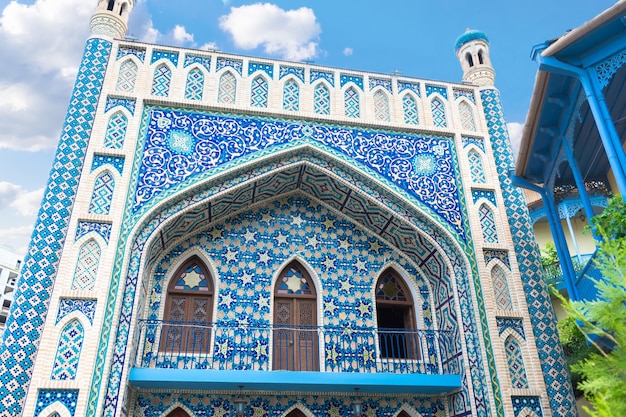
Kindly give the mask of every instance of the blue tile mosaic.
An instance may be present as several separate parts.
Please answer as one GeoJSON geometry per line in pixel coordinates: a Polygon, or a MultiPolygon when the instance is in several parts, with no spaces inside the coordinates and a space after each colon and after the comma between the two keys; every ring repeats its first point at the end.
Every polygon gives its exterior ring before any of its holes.
{"type": "Polygon", "coordinates": [[[91,232],[94,232],[101,236],[108,245],[111,232],[112,224],[110,223],[99,222],[85,221],[79,221],[77,227],[75,238],[75,242],[76,241],[91,232]]]}
{"type": "Polygon", "coordinates": [[[506,329],[511,329],[515,332],[524,340],[526,340],[523,324],[523,320],[520,318],[501,317],[497,317],[496,321],[500,337],[506,329]]]}
{"type": "Polygon", "coordinates": [[[484,153],[485,152],[485,148],[484,139],[465,136],[462,136],[462,144],[463,148],[465,148],[471,145],[474,145],[478,148],[484,153]]]}
{"type": "Polygon", "coordinates": [[[211,62],[211,56],[206,56],[190,54],[185,54],[184,65],[183,63],[184,69],[192,65],[196,64],[204,68],[208,72],[212,71],[210,66],[211,62]]]}
{"type": "Polygon", "coordinates": [[[398,92],[401,93],[406,90],[412,91],[414,93],[419,97],[421,96],[420,85],[419,83],[409,82],[403,81],[399,81],[397,82],[398,88],[398,92]]]}
{"type": "Polygon", "coordinates": [[[274,69],[274,64],[259,63],[251,61],[248,64],[248,75],[250,75],[257,71],[260,71],[265,73],[271,79],[273,79],[274,69]]]}
{"type": "Polygon", "coordinates": [[[171,51],[164,51],[156,49],[152,51],[151,61],[151,65],[160,60],[164,59],[168,61],[176,68],[178,64],[179,53],[171,51]]]}
{"type": "Polygon", "coordinates": [[[97,169],[105,165],[109,165],[117,171],[119,175],[122,175],[124,166],[125,158],[122,156],[116,156],[108,155],[94,154],[91,170],[92,172],[97,169]]]}
{"type": "Polygon", "coordinates": [[[364,87],[363,82],[363,78],[362,76],[346,74],[341,73],[340,76],[340,87],[343,88],[346,84],[351,83],[355,84],[358,87],[363,91],[364,87]]]}
{"type": "MultiPolygon", "coordinates": [[[[80,173],[85,157],[84,153],[91,130],[111,49],[111,42],[94,38],[87,40],[82,64],[79,68],[75,85],[48,183],[26,257],[9,317],[6,324],[5,343],[0,346],[0,417],[21,415],[24,399],[43,328],[43,322],[56,277],[59,260],[67,232],[70,215],[74,202],[80,173]]],[[[42,399],[51,391],[39,393],[42,399]]]]}
{"type": "Polygon", "coordinates": [[[539,397],[531,396],[513,396],[512,399],[514,414],[515,417],[523,416],[522,412],[526,410],[531,411],[536,414],[537,417],[544,417],[539,397]]]}
{"type": "Polygon", "coordinates": [[[386,90],[390,93],[392,92],[392,88],[391,79],[387,79],[371,77],[369,79],[369,89],[372,90],[378,86],[380,86],[386,90]]]}
{"type": "Polygon", "coordinates": [[[279,70],[279,79],[281,80],[289,75],[292,75],[298,79],[302,82],[304,82],[304,68],[300,67],[295,67],[280,65],[279,70]]]}
{"type": "Polygon", "coordinates": [[[132,117],[135,111],[136,101],[135,99],[131,99],[115,97],[107,97],[106,102],[105,109],[105,113],[117,107],[122,107],[129,111],[132,117]]]}
{"type": "Polygon", "coordinates": [[[447,88],[445,87],[426,84],[426,96],[428,97],[435,93],[438,94],[447,100],[448,99],[447,92],[447,88]]]}
{"type": "Polygon", "coordinates": [[[55,325],[57,324],[65,317],[75,311],[81,312],[89,321],[90,324],[93,324],[93,320],[95,315],[97,300],[93,299],[80,299],[62,298],[61,297],[55,325]]]}
{"type": "Polygon", "coordinates": [[[495,193],[493,190],[477,189],[472,189],[472,193],[473,203],[476,204],[480,199],[484,199],[490,202],[495,207],[497,207],[497,203],[495,195],[495,193]]]}
{"type": "Polygon", "coordinates": [[[128,55],[132,55],[136,57],[143,63],[145,59],[146,52],[145,48],[140,47],[120,46],[117,53],[116,60],[118,60],[123,57],[128,55]]]}
{"type": "Polygon", "coordinates": [[[464,97],[468,99],[474,104],[476,103],[475,98],[473,91],[455,88],[453,88],[453,91],[455,100],[464,97]]]}
{"type": "Polygon", "coordinates": [[[498,259],[499,260],[510,269],[511,269],[509,257],[509,254],[507,250],[483,249],[483,253],[486,266],[494,259],[498,259]]]}
{"type": "Polygon", "coordinates": [[[216,63],[216,72],[218,72],[224,68],[228,68],[229,67],[236,71],[240,76],[242,75],[243,65],[243,60],[222,57],[218,57],[216,63]]]}
{"type": "Polygon", "coordinates": [[[38,391],[37,403],[34,414],[34,417],[39,417],[44,409],[55,402],[59,402],[65,406],[70,415],[74,417],[78,398],[79,390],[69,389],[64,390],[60,389],[43,389],[38,391]]]}
{"type": "Polygon", "coordinates": [[[332,87],[334,87],[334,82],[335,78],[334,73],[325,71],[315,70],[311,70],[310,73],[310,82],[312,85],[315,81],[319,80],[323,80],[327,81],[330,85],[332,87]]]}

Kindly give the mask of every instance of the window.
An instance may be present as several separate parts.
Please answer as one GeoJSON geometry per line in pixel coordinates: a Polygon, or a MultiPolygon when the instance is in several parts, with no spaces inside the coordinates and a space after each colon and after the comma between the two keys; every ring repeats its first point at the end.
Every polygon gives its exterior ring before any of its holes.
{"type": "Polygon", "coordinates": [[[417,335],[413,301],[407,286],[400,276],[393,269],[388,269],[379,278],[376,285],[376,308],[380,356],[384,358],[403,359],[419,359],[419,339],[417,335]]]}
{"type": "Polygon", "coordinates": [[[206,267],[197,256],[193,256],[180,267],[170,280],[165,305],[163,326],[161,335],[160,350],[170,354],[183,353],[208,353],[210,341],[212,311],[213,307],[213,283],[206,267]]]}
{"type": "Polygon", "coordinates": [[[466,56],[466,60],[468,63],[470,67],[472,67],[474,66],[473,59],[470,53],[467,53],[466,56]]]}
{"type": "Polygon", "coordinates": [[[319,351],[317,329],[317,322],[316,293],[315,288],[307,272],[299,262],[295,261],[285,267],[275,284],[274,295],[273,366],[274,370],[309,371],[319,371],[319,351]]]}

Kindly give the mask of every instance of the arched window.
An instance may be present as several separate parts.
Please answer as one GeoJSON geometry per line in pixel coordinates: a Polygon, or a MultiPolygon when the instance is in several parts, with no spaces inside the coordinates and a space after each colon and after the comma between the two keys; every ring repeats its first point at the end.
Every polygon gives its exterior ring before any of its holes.
{"type": "Polygon", "coordinates": [[[299,87],[297,83],[293,80],[289,80],[284,84],[283,97],[283,109],[290,111],[299,111],[299,87]]]}
{"type": "Polygon", "coordinates": [[[466,56],[466,60],[470,67],[473,67],[474,63],[473,64],[473,59],[470,53],[467,53],[466,56]]]}
{"type": "Polygon", "coordinates": [[[126,132],[128,124],[128,120],[124,114],[120,111],[113,114],[110,118],[108,123],[106,132],[105,136],[104,145],[106,148],[117,149],[121,149],[124,143],[126,132]]]}
{"type": "Polygon", "coordinates": [[[285,417],[307,417],[300,409],[296,408],[295,408],[286,415],[285,417]]]}
{"type": "Polygon", "coordinates": [[[359,95],[357,91],[356,91],[354,87],[350,87],[344,91],[344,104],[345,116],[353,118],[360,118],[360,104],[359,95]]]}
{"type": "Polygon", "coordinates": [[[190,417],[190,415],[184,410],[180,407],[178,407],[169,413],[168,413],[166,417],[190,417]]]}
{"type": "Polygon", "coordinates": [[[51,380],[72,380],[76,378],[76,374],[84,337],[84,330],[82,325],[79,320],[75,319],[67,324],[60,333],[55,359],[51,375],[51,380]]]}
{"type": "Polygon", "coordinates": [[[109,11],[113,11],[115,3],[115,0],[109,0],[107,7],[108,12],[109,11]]]}
{"type": "Polygon", "coordinates": [[[114,190],[115,182],[112,175],[109,171],[105,171],[97,177],[95,182],[90,204],[89,211],[90,214],[97,214],[108,215],[110,211],[114,190]]]}
{"type": "Polygon", "coordinates": [[[486,183],[486,178],[483,163],[480,154],[473,149],[469,151],[468,156],[472,181],[475,183],[486,183]]]}
{"type": "Polygon", "coordinates": [[[191,256],[176,272],[170,280],[165,303],[164,318],[160,344],[160,350],[169,353],[183,353],[208,354],[210,342],[212,312],[213,308],[214,289],[212,280],[206,267],[197,256],[191,256]]]}
{"type": "Polygon", "coordinates": [[[251,101],[250,106],[256,107],[267,108],[268,104],[269,88],[268,83],[264,77],[259,75],[252,80],[251,89],[251,101]]]}
{"type": "Polygon", "coordinates": [[[73,279],[71,286],[71,290],[93,290],[95,284],[101,253],[100,247],[96,241],[91,238],[80,247],[73,279]]]}
{"type": "Polygon", "coordinates": [[[496,224],[494,215],[490,208],[484,203],[479,207],[479,218],[482,229],[483,237],[485,243],[498,243],[498,237],[496,224]]]}
{"type": "Polygon", "coordinates": [[[479,50],[478,55],[479,64],[484,64],[483,51],[481,50],[479,50]]]}
{"type": "Polygon", "coordinates": [[[330,115],[330,94],[329,90],[322,82],[316,85],[314,92],[314,112],[317,114],[330,115]]]}
{"type": "Polygon", "coordinates": [[[116,86],[116,90],[122,92],[133,92],[135,84],[136,81],[138,68],[136,63],[132,59],[128,59],[121,64],[120,67],[116,86]]]}
{"type": "Polygon", "coordinates": [[[235,77],[230,71],[226,71],[220,78],[218,93],[218,102],[224,104],[235,104],[236,90],[237,82],[235,77]]]}
{"type": "Polygon", "coordinates": [[[496,265],[491,272],[493,288],[494,288],[494,295],[496,303],[497,308],[501,310],[513,310],[513,306],[510,294],[508,283],[508,278],[506,273],[501,267],[496,265]]]}
{"type": "Polygon", "coordinates": [[[305,269],[298,261],[292,261],[280,274],[274,287],[274,325],[273,348],[273,369],[278,370],[305,371],[319,371],[319,351],[317,331],[317,311],[316,292],[312,281],[305,269]]]}
{"type": "Polygon", "coordinates": [[[403,104],[404,119],[406,124],[411,124],[415,125],[419,124],[419,119],[417,103],[415,99],[412,95],[408,93],[404,95],[402,100],[403,104]]]}
{"type": "Polygon", "coordinates": [[[511,334],[505,341],[505,349],[507,358],[507,362],[511,379],[512,388],[524,389],[528,389],[529,387],[525,369],[522,351],[518,342],[511,334]]]}
{"type": "Polygon", "coordinates": [[[387,94],[380,90],[379,90],[374,93],[374,113],[376,120],[381,121],[389,121],[390,119],[389,100],[387,94]]]}
{"type": "Polygon", "coordinates": [[[447,127],[447,122],[446,111],[444,103],[438,98],[434,98],[431,102],[431,108],[433,120],[435,126],[443,128],[447,127]]]}
{"type": "Polygon", "coordinates": [[[476,130],[473,111],[470,105],[464,101],[459,102],[459,111],[461,119],[461,124],[463,129],[475,131],[476,130]]]}
{"type": "Polygon", "coordinates": [[[392,269],[387,269],[379,278],[376,285],[376,305],[380,355],[383,358],[419,359],[419,338],[417,337],[414,304],[409,290],[403,279],[392,269]]]}
{"type": "Polygon", "coordinates": [[[203,96],[204,82],[204,75],[202,71],[198,68],[193,68],[188,72],[187,77],[185,91],[185,99],[201,101],[203,96]]]}
{"type": "Polygon", "coordinates": [[[165,64],[161,64],[155,69],[153,78],[152,89],[151,94],[156,96],[167,97],[169,93],[170,85],[172,74],[170,68],[165,64]]]}

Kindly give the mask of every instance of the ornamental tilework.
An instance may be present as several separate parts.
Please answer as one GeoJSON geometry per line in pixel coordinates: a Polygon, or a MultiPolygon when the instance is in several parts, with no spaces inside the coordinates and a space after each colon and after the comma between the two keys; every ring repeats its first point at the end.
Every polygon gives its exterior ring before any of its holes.
{"type": "Polygon", "coordinates": [[[224,104],[235,104],[236,98],[236,94],[237,82],[236,77],[229,71],[225,71],[220,78],[218,92],[218,102],[224,104]]]}
{"type": "Polygon", "coordinates": [[[474,104],[476,103],[474,93],[471,91],[455,88],[453,90],[455,100],[464,97],[468,99],[474,104]]]}
{"type": "Polygon", "coordinates": [[[91,214],[108,215],[110,211],[114,191],[115,181],[112,175],[109,171],[105,171],[96,178],[89,208],[89,213],[91,214]]]}
{"type": "Polygon", "coordinates": [[[374,115],[376,120],[381,121],[390,121],[389,97],[384,92],[379,90],[374,93],[374,115]]]}
{"type": "Polygon", "coordinates": [[[136,63],[132,60],[128,59],[121,64],[119,70],[118,78],[116,86],[116,90],[120,92],[133,92],[137,76],[138,68],[136,63]]]}
{"type": "Polygon", "coordinates": [[[217,57],[216,72],[219,72],[221,69],[230,67],[235,71],[241,76],[242,75],[243,61],[238,59],[233,59],[221,57],[217,57]]]}
{"type": "Polygon", "coordinates": [[[360,118],[360,102],[359,93],[352,87],[350,87],[344,91],[344,113],[346,117],[355,118],[360,118]]]}
{"type": "Polygon", "coordinates": [[[172,72],[169,67],[165,64],[161,64],[155,69],[153,78],[151,94],[157,96],[163,97],[167,97],[169,94],[170,85],[172,76],[172,72]]]}
{"type": "Polygon", "coordinates": [[[106,102],[105,109],[105,113],[108,112],[116,107],[122,107],[129,111],[132,117],[135,111],[136,101],[135,99],[131,99],[115,97],[107,97],[106,102]]]}
{"type": "Polygon", "coordinates": [[[108,245],[111,232],[112,224],[108,223],[85,221],[79,221],[77,227],[76,234],[74,240],[76,241],[91,232],[94,232],[101,236],[108,245]]]}
{"type": "Polygon", "coordinates": [[[461,101],[458,105],[460,115],[461,119],[461,125],[462,129],[467,130],[475,131],[476,129],[473,110],[471,106],[465,101],[461,101]]]}
{"type": "Polygon", "coordinates": [[[499,260],[510,269],[511,268],[509,258],[509,254],[507,250],[483,249],[484,261],[487,266],[492,260],[497,259],[499,260]]]}
{"type": "Polygon", "coordinates": [[[522,415],[522,412],[527,410],[535,413],[536,417],[544,417],[539,397],[531,396],[512,396],[512,400],[514,412],[514,416],[517,417],[522,415]]]}
{"type": "Polygon", "coordinates": [[[541,274],[541,266],[538,250],[534,241],[526,202],[520,190],[512,184],[508,174],[515,165],[498,91],[494,89],[483,89],[481,93],[481,101],[484,107],[491,144],[494,155],[510,228],[519,262],[520,272],[524,278],[523,283],[533,331],[536,339],[536,345],[547,389],[547,394],[554,416],[567,417],[575,415],[575,402],[569,375],[558,336],[554,314],[546,285],[541,274]]]}
{"type": "Polygon", "coordinates": [[[124,46],[120,46],[117,53],[116,60],[118,60],[124,56],[131,55],[135,56],[143,63],[145,59],[146,50],[143,48],[124,46]]]}
{"type": "Polygon", "coordinates": [[[447,92],[447,88],[445,87],[426,84],[426,96],[428,97],[433,94],[438,94],[447,100],[448,98],[447,92]]]}
{"type": "Polygon", "coordinates": [[[155,108],[146,110],[144,124],[147,137],[145,144],[133,209],[135,212],[162,192],[218,166],[248,155],[252,157],[258,149],[274,150],[278,146],[295,145],[294,141],[305,139],[337,151],[348,157],[361,161],[371,170],[380,174],[420,199],[459,233],[464,236],[457,183],[457,166],[453,162],[454,148],[450,139],[439,137],[424,137],[380,131],[340,128],[327,125],[274,120],[257,117],[223,116],[217,114],[155,108]],[[193,124],[194,130],[188,133],[189,140],[195,144],[194,151],[187,155],[174,149],[161,139],[183,131],[193,124]],[[169,165],[172,158],[181,159],[181,168],[174,172],[163,171],[169,165]],[[448,190],[447,194],[434,196],[437,187],[448,190]],[[432,194],[433,199],[420,196],[432,194]]]}
{"type": "Polygon", "coordinates": [[[346,84],[350,83],[350,82],[355,84],[357,86],[362,90],[363,90],[363,78],[364,77],[355,75],[345,74],[341,73],[343,74],[340,74],[340,87],[343,88],[346,84]]]}
{"type": "Polygon", "coordinates": [[[392,88],[391,79],[387,79],[371,77],[369,79],[369,89],[372,90],[376,87],[379,86],[383,87],[386,90],[390,93],[392,92],[392,88]]]}
{"type": "Polygon", "coordinates": [[[414,97],[410,94],[405,94],[402,99],[403,106],[404,120],[406,124],[410,124],[415,125],[419,124],[419,116],[418,111],[417,102],[414,97]]]}
{"type": "Polygon", "coordinates": [[[495,193],[493,190],[477,189],[472,189],[472,193],[473,203],[476,204],[480,199],[484,199],[488,201],[493,204],[494,207],[497,207],[497,205],[495,193]]]}
{"type": "Polygon", "coordinates": [[[97,300],[93,299],[79,299],[61,298],[55,324],[57,324],[65,317],[75,311],[77,311],[81,313],[88,319],[90,324],[93,324],[93,319],[94,319],[97,300]]]}
{"type": "Polygon", "coordinates": [[[252,80],[251,89],[251,101],[250,105],[253,107],[259,107],[264,108],[268,107],[269,87],[268,83],[263,76],[259,75],[252,80]]]}
{"type": "Polygon", "coordinates": [[[505,341],[504,345],[507,357],[507,361],[512,387],[519,389],[529,389],[521,348],[515,337],[509,336],[505,341]]]}
{"type": "MultiPolygon", "coordinates": [[[[470,167],[470,172],[473,183],[486,183],[486,178],[482,158],[478,152],[473,149],[468,152],[468,160],[470,167]]],[[[493,198],[495,206],[495,194],[493,198]]],[[[474,202],[476,202],[476,196],[474,196],[474,202]]]]}
{"type": "Polygon", "coordinates": [[[523,320],[520,318],[498,317],[497,316],[496,321],[499,335],[501,336],[505,330],[511,329],[515,332],[524,340],[526,340],[523,324],[523,320]]]}
{"type": "Polygon", "coordinates": [[[314,70],[310,70],[310,82],[312,85],[315,81],[320,80],[324,80],[328,82],[331,86],[332,87],[334,87],[334,73],[325,71],[314,70]]]}
{"type": "MultiPolygon", "coordinates": [[[[105,72],[111,49],[111,42],[94,38],[87,40],[83,62],[79,68],[76,81],[49,180],[27,254],[24,261],[11,312],[6,322],[5,341],[0,347],[0,417],[21,415],[24,400],[43,326],[43,321],[56,276],[58,264],[68,228],[69,213],[72,209],[78,184],[75,180],[80,174],[85,155],[83,151],[87,146],[87,140],[91,135],[94,117],[102,86],[102,76],[105,72]]],[[[46,390],[40,391],[35,417],[46,405],[50,397],[58,393],[63,397],[62,401],[74,415],[77,390],[65,391],[46,390]],[[65,394],[73,400],[67,403],[65,394]]]]}
{"type": "Polygon", "coordinates": [[[290,111],[299,111],[300,90],[299,89],[298,83],[292,80],[290,80],[285,83],[283,90],[283,110],[290,111]]]}
{"type": "Polygon", "coordinates": [[[402,93],[403,91],[407,90],[411,91],[417,95],[417,97],[421,97],[420,84],[418,83],[402,81],[398,81],[397,83],[398,87],[398,93],[402,93]]]}
{"type": "Polygon", "coordinates": [[[292,75],[298,79],[302,82],[304,82],[304,68],[287,66],[280,65],[279,72],[279,80],[281,80],[289,75],[292,75]]]}
{"type": "Polygon", "coordinates": [[[203,97],[204,83],[204,73],[198,68],[193,68],[188,72],[187,77],[185,88],[185,93],[184,95],[185,99],[200,101],[203,97]]]}
{"type": "Polygon", "coordinates": [[[125,158],[121,156],[116,156],[106,155],[94,154],[91,170],[92,172],[97,169],[105,165],[108,165],[115,169],[118,173],[118,174],[122,175],[123,170],[124,166],[125,158]]]}
{"type": "Polygon", "coordinates": [[[84,337],[84,328],[78,319],[72,320],[64,327],[59,336],[59,340],[50,378],[53,380],[71,380],[75,379],[84,337]]]}
{"type": "Polygon", "coordinates": [[[73,290],[92,290],[95,284],[101,252],[101,248],[94,239],[90,239],[80,247],[71,288],[73,290]]]}
{"type": "Polygon", "coordinates": [[[483,203],[479,208],[479,219],[481,226],[482,230],[483,240],[487,243],[498,243],[498,236],[496,224],[494,215],[492,211],[487,205],[483,203]]]}
{"type": "Polygon", "coordinates": [[[120,110],[110,116],[104,140],[104,147],[112,149],[122,149],[124,144],[128,123],[128,119],[120,110]]]}
{"type": "Polygon", "coordinates": [[[314,112],[317,114],[330,115],[330,93],[328,87],[323,83],[319,83],[315,86],[314,93],[314,112]]]}
{"type": "Polygon", "coordinates": [[[164,59],[168,61],[175,67],[177,68],[179,55],[178,52],[164,51],[154,49],[152,53],[151,60],[151,64],[153,64],[159,60],[164,59]]]}
{"type": "Polygon", "coordinates": [[[56,401],[65,406],[72,417],[75,415],[76,406],[78,398],[79,390],[75,389],[42,389],[38,391],[37,404],[34,415],[34,417],[48,417],[46,416],[41,416],[41,412],[56,401]]]}
{"type": "Polygon", "coordinates": [[[431,110],[434,124],[436,127],[445,128],[447,127],[447,119],[445,106],[443,102],[437,98],[436,98],[431,101],[431,110]]]}
{"type": "Polygon", "coordinates": [[[274,65],[272,64],[258,63],[250,61],[248,64],[248,75],[250,75],[257,71],[261,71],[265,73],[270,79],[274,79],[273,78],[274,65]]]}
{"type": "Polygon", "coordinates": [[[475,145],[478,148],[484,153],[485,152],[485,148],[484,139],[480,138],[476,138],[472,137],[462,136],[462,142],[463,148],[465,148],[471,145],[475,145]]]}
{"type": "Polygon", "coordinates": [[[491,272],[492,282],[496,304],[496,307],[501,310],[508,311],[513,310],[513,306],[508,284],[508,274],[498,265],[493,267],[491,272]]]}
{"type": "Polygon", "coordinates": [[[211,57],[191,54],[186,54],[183,67],[186,68],[194,64],[202,66],[207,72],[211,72],[210,62],[211,64],[211,57]]]}

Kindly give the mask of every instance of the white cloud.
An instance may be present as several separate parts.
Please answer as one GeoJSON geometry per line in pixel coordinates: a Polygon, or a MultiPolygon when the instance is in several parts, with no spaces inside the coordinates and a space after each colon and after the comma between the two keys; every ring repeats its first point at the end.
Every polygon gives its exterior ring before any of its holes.
{"type": "Polygon", "coordinates": [[[276,55],[288,60],[308,60],[318,55],[318,45],[317,40],[321,32],[321,28],[312,9],[305,7],[293,10],[284,10],[274,4],[266,3],[256,3],[256,4],[232,7],[228,15],[220,16],[220,28],[231,35],[236,46],[243,49],[248,50],[262,46],[267,54],[276,55]]]}
{"type": "Polygon", "coordinates": [[[4,181],[0,181],[0,208],[8,206],[16,210],[21,216],[34,216],[39,208],[42,199],[44,188],[42,188],[32,191],[26,191],[20,186],[4,181]]]}
{"type": "Polygon", "coordinates": [[[214,42],[208,42],[199,47],[199,49],[204,50],[219,50],[219,49],[218,45],[214,42]]]}
{"type": "Polygon", "coordinates": [[[173,30],[173,36],[174,40],[180,43],[181,45],[185,43],[193,43],[194,41],[194,35],[187,32],[184,26],[180,25],[175,25],[174,29],[173,30]]]}
{"type": "Polygon", "coordinates": [[[512,148],[514,159],[517,160],[518,153],[519,153],[524,124],[516,122],[507,123],[508,130],[512,148]]]}
{"type": "Polygon", "coordinates": [[[351,56],[353,53],[353,49],[349,47],[345,47],[343,51],[343,55],[347,56],[351,56]]]}
{"type": "Polygon", "coordinates": [[[19,226],[2,229],[0,229],[0,240],[3,244],[17,252],[19,254],[26,254],[27,248],[27,244],[31,236],[33,229],[34,221],[32,225],[24,226],[19,226]]]}

